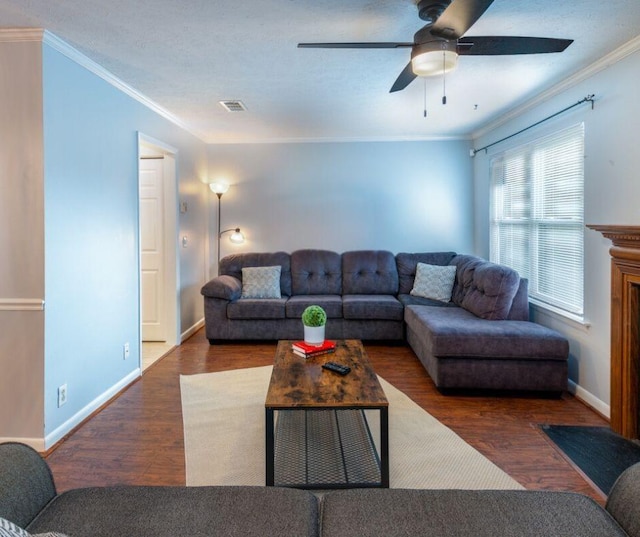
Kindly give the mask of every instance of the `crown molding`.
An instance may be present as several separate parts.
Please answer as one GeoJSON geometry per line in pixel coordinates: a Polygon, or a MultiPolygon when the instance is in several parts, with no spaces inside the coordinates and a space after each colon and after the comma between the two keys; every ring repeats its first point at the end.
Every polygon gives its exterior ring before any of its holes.
{"type": "Polygon", "coordinates": [[[49,46],[84,68],[103,79],[117,89],[131,97],[162,117],[195,136],[202,141],[204,141],[202,135],[193,131],[189,126],[184,123],[177,117],[138,91],[121,80],[112,73],[52,33],[45,29],[42,42],[49,46]]]}
{"type": "Polygon", "coordinates": [[[617,49],[598,60],[584,69],[577,72],[530,100],[506,113],[496,120],[476,131],[471,136],[475,140],[499,127],[520,116],[583,81],[621,61],[630,55],[640,50],[640,36],[637,36],[617,49]]]}
{"type": "Polygon", "coordinates": [[[328,137],[306,138],[281,138],[259,139],[245,139],[223,140],[205,139],[204,141],[210,145],[237,145],[252,144],[256,145],[263,144],[289,144],[334,143],[365,143],[388,142],[427,142],[450,141],[472,141],[471,135],[456,135],[444,136],[399,136],[377,137],[328,137]]]}
{"type": "Polygon", "coordinates": [[[138,91],[121,80],[112,73],[49,31],[41,28],[9,28],[0,30],[0,42],[42,42],[99,77],[111,85],[129,96],[162,117],[204,142],[204,136],[200,133],[195,132],[187,125],[174,115],[138,91]]]}

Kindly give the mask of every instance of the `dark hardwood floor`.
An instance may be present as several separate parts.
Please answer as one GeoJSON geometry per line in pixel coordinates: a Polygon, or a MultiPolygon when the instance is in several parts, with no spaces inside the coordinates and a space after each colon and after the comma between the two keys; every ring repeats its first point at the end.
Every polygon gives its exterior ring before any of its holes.
{"type": "MultiPolygon", "coordinates": [[[[182,419],[178,376],[272,364],[276,343],[253,343],[210,345],[201,330],[146,371],[143,376],[61,442],[47,455],[59,492],[76,487],[122,484],[185,485],[182,419]]],[[[539,429],[539,424],[607,425],[605,420],[568,394],[554,399],[523,396],[499,396],[443,395],[438,392],[424,369],[409,347],[365,343],[365,348],[377,373],[402,391],[528,489],[572,491],[587,494],[602,503],[604,499],[557,451],[539,429]]]]}

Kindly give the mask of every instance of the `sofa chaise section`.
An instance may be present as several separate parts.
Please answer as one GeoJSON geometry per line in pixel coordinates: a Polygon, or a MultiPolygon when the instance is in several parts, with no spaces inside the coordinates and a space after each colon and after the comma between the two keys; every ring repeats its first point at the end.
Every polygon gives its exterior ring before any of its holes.
{"type": "MultiPolygon", "coordinates": [[[[406,337],[408,342],[439,389],[470,389],[521,390],[559,393],[567,389],[569,346],[567,340],[557,332],[528,320],[527,281],[510,268],[495,264],[474,256],[458,255],[450,259],[449,264],[457,266],[451,301],[445,305],[434,301],[427,303],[405,300],[406,337]]],[[[410,258],[404,258],[403,271],[410,271],[412,264],[410,258]]]]}

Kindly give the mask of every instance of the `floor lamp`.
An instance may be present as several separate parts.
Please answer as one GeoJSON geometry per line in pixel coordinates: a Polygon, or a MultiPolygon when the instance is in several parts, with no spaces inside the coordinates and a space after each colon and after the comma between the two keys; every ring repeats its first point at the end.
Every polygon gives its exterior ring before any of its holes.
{"type": "Polygon", "coordinates": [[[211,191],[215,193],[218,199],[218,209],[217,232],[217,253],[218,269],[219,271],[220,253],[220,241],[221,237],[224,233],[231,232],[230,241],[236,244],[244,243],[244,235],[241,233],[240,228],[232,228],[221,231],[221,199],[223,195],[229,189],[229,185],[221,183],[211,183],[210,186],[211,191]]]}

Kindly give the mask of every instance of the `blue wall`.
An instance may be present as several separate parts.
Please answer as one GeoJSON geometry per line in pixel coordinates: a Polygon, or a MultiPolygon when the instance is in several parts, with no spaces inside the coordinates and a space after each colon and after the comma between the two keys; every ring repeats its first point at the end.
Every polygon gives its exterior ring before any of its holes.
{"type": "Polygon", "coordinates": [[[43,50],[45,223],[45,437],[90,411],[104,395],[137,372],[139,365],[139,342],[138,165],[138,131],[178,148],[177,162],[180,199],[189,203],[189,212],[181,216],[179,233],[189,233],[191,248],[180,251],[181,327],[184,331],[202,318],[202,302],[198,290],[205,277],[206,225],[209,201],[203,181],[206,176],[206,149],[203,143],[45,43],[43,50]],[[69,400],[62,408],[57,408],[57,387],[67,383],[69,400]],[[130,342],[131,357],[123,360],[124,342],[130,342]]]}
{"type": "MultiPolygon", "coordinates": [[[[247,241],[241,246],[232,245],[225,234],[222,240],[221,256],[242,251],[291,251],[301,248],[324,248],[341,252],[354,249],[386,249],[392,252],[450,250],[473,252],[473,165],[469,155],[470,141],[458,141],[343,143],[299,143],[248,145],[213,145],[209,147],[209,179],[226,181],[233,186],[222,198],[222,229],[239,226],[246,235],[247,241]]],[[[212,243],[211,251],[215,266],[216,245],[212,243]]],[[[215,226],[216,216],[213,210],[211,220],[215,226]]]]}

